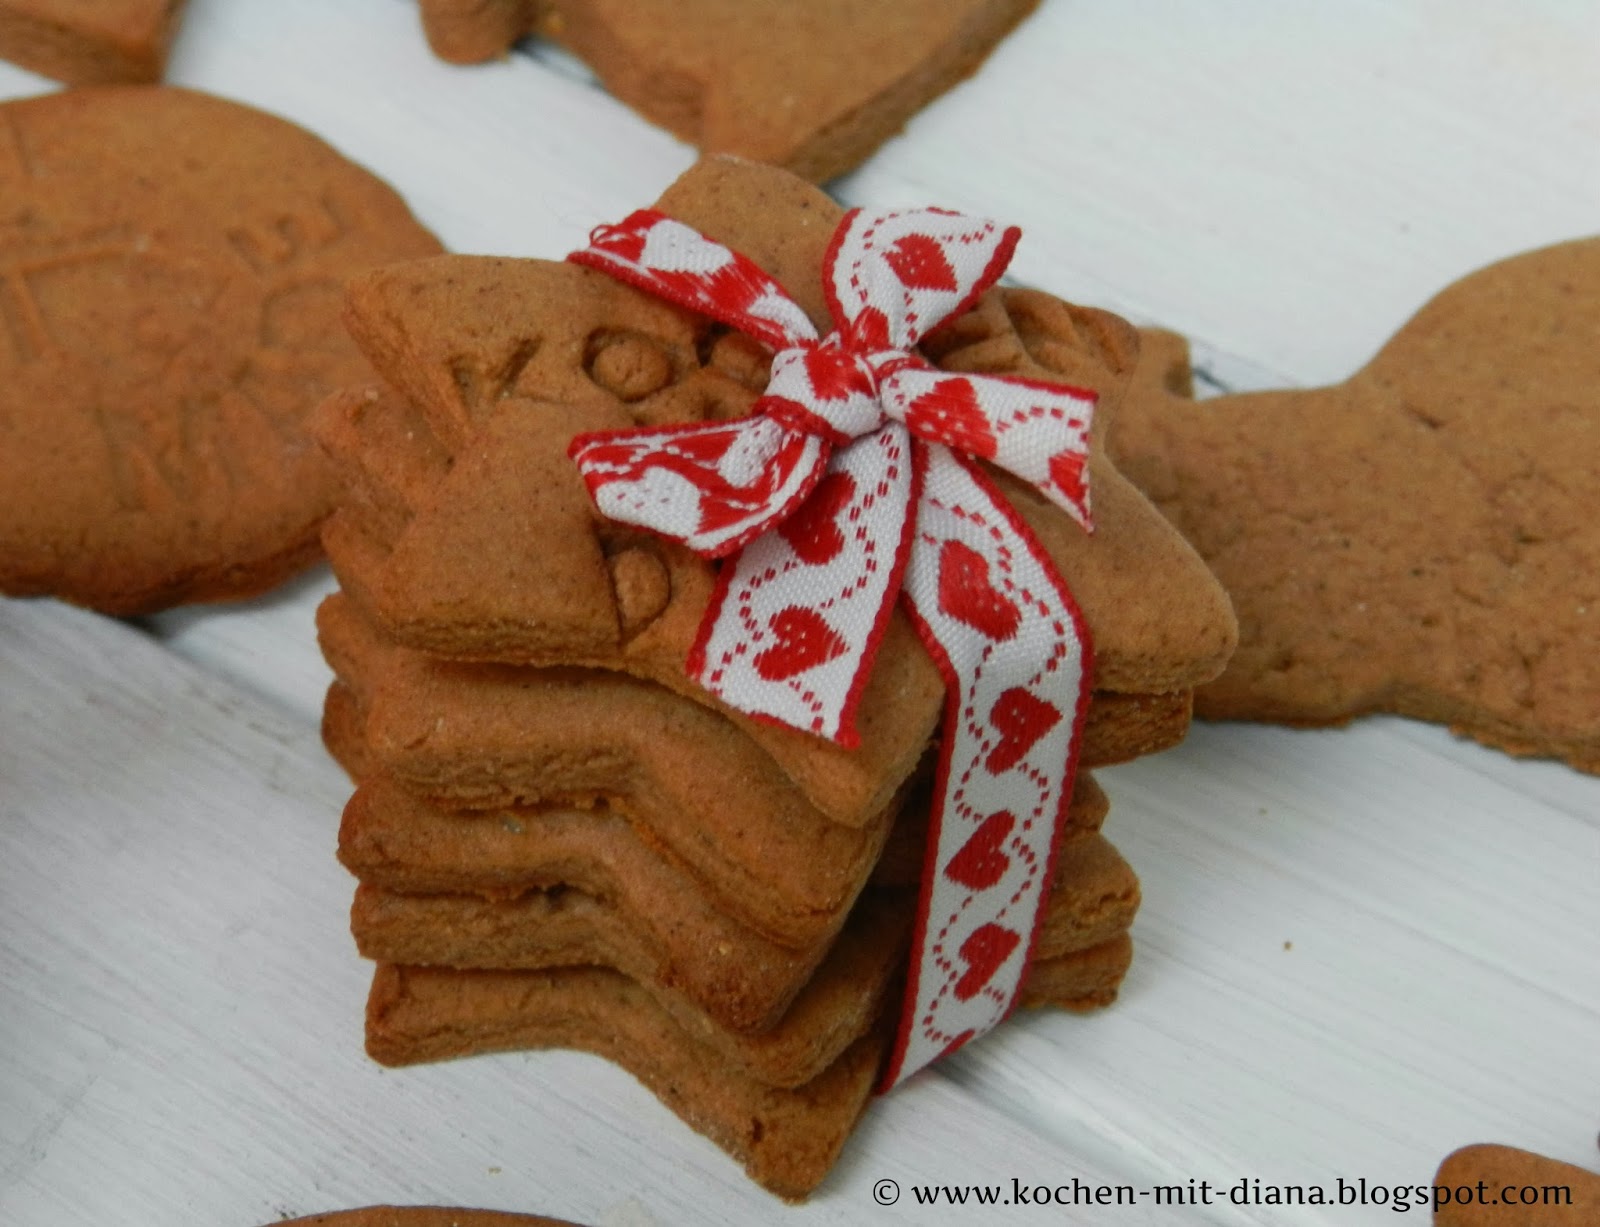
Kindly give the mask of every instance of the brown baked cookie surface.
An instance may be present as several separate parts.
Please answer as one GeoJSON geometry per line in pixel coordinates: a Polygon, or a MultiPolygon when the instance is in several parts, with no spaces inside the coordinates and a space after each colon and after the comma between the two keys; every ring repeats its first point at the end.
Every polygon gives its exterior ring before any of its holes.
{"type": "MultiPolygon", "coordinates": [[[[352,284],[347,323],[393,392],[337,398],[318,415],[317,433],[341,463],[350,497],[330,523],[323,539],[345,592],[388,634],[409,647],[447,657],[614,668],[713,703],[685,674],[684,663],[714,585],[715,566],[673,543],[599,519],[565,450],[575,432],[743,415],[766,385],[766,357],[754,343],[588,269],[542,261],[448,257],[379,271],[352,284]],[[403,399],[412,426],[399,427],[391,411],[403,399]]],[[[1090,460],[1097,531],[1087,535],[1036,492],[1001,472],[994,477],[1065,576],[1094,634],[1096,696],[1141,696],[1122,705],[1129,752],[1101,739],[1092,761],[1109,762],[1171,745],[1187,727],[1189,689],[1217,674],[1233,646],[1235,627],[1228,601],[1202,562],[1096,446],[1090,460]]],[[[892,616],[859,710],[861,748],[850,752],[803,733],[735,717],[823,812],[840,821],[877,812],[919,761],[943,709],[943,682],[903,615],[892,616]]],[[[999,290],[929,341],[930,356],[945,369],[1000,372],[1092,388],[1113,405],[1133,370],[1138,338],[1121,320],[1034,292],[999,290]]],[[[814,318],[825,319],[820,280],[823,250],[843,210],[797,178],[732,159],[705,159],[667,191],[658,207],[765,266],[814,318]]]]}
{"type": "Polygon", "coordinates": [[[1445,1158],[1434,1179],[1436,1206],[1433,1221],[1436,1227],[1591,1227],[1600,1221],[1600,1174],[1523,1150],[1501,1145],[1479,1144],[1461,1148],[1445,1158]]]}
{"type": "Polygon", "coordinates": [[[154,83],[162,78],[169,48],[186,0],[0,0],[0,56],[38,73],[71,84],[154,83]]]}
{"type": "MultiPolygon", "coordinates": [[[[800,1198],[821,1182],[860,1113],[893,1029],[928,842],[931,752],[945,701],[943,681],[904,615],[891,616],[857,714],[861,745],[852,749],[731,711],[686,675],[686,655],[712,595],[716,566],[668,541],[599,517],[566,450],[577,432],[744,416],[768,384],[770,357],[758,343],[587,268],[549,261],[448,257],[384,269],[351,283],[346,322],[384,382],[338,393],[316,414],[315,429],[340,474],[344,495],[323,536],[342,589],[318,614],[322,648],[336,675],[325,710],[325,741],[361,784],[345,813],[340,855],[361,881],[351,920],[362,953],[380,964],[368,1010],[368,1052],[391,1064],[516,1047],[577,1046],[617,1060],[778,1195],[800,1198]]],[[[1094,636],[1096,687],[1088,703],[1080,767],[1132,758],[1183,736],[1193,686],[1217,674],[1234,641],[1232,610],[1203,562],[1092,441],[1093,535],[1008,477],[995,479],[1067,581],[1094,636]]],[[[1090,1009],[1112,1001],[1129,963],[1138,878],[1099,830],[1109,802],[1084,770],[1069,803],[1021,1004],[1090,1009]]],[[[1134,372],[1138,335],[1124,321],[1034,292],[999,289],[926,341],[924,355],[943,369],[1005,373],[1092,389],[1109,416],[1134,372]]],[[[716,157],[702,161],[662,196],[660,210],[749,255],[821,322],[823,251],[843,212],[815,187],[773,168],[716,157]]]]}
{"type": "Polygon", "coordinates": [[[587,62],[618,99],[706,153],[731,153],[787,169],[817,183],[851,170],[900,129],[912,114],[976,70],[991,49],[1037,6],[1033,0],[664,0],[420,0],[424,28],[434,52],[446,60],[465,64],[500,56],[515,40],[531,33],[556,41],[587,62]]]}
{"type": "Polygon", "coordinates": [[[411,1207],[371,1206],[357,1209],[330,1212],[271,1224],[266,1227],[581,1227],[566,1220],[516,1213],[443,1207],[411,1207]]]}
{"type": "Polygon", "coordinates": [[[1600,482],[1600,238],[1521,255],[1470,275],[1433,298],[1360,372],[1334,387],[1188,399],[1181,340],[1147,336],[1145,368],[1116,418],[1109,445],[1119,464],[1198,549],[1230,592],[1239,617],[1241,645],[1221,677],[1196,691],[1197,715],[1324,725],[1379,710],[1430,720],[1510,753],[1558,757],[1583,771],[1600,771],[1600,524],[1592,504],[1600,482]]]}
{"type": "Polygon", "coordinates": [[[338,325],[344,281],[374,266],[439,250],[392,190],[299,127],[238,104],[175,88],[130,86],[76,90],[0,105],[0,593],[51,594],[112,613],[143,612],[183,601],[244,596],[268,588],[316,555],[318,526],[332,506],[332,471],[300,422],[333,388],[371,378],[370,369],[338,325]]]}
{"type": "MultiPolygon", "coordinates": [[[[885,892],[859,906],[844,939],[777,1025],[753,1036],[731,1032],[672,988],[597,965],[518,970],[380,964],[375,974],[367,1011],[367,1051],[384,1064],[404,1064],[509,1049],[573,1046],[603,1055],[628,1069],[679,1115],[734,1156],[757,1182],[786,1199],[802,1199],[825,1177],[864,1107],[872,1078],[889,1040],[888,1015],[902,968],[892,953],[903,948],[910,896],[885,892]]],[[[1082,1010],[1100,1008],[1113,1000],[1133,953],[1127,934],[1139,896],[1133,873],[1104,839],[1091,832],[1063,848],[1055,890],[1020,1004],[1082,1010]]]]}

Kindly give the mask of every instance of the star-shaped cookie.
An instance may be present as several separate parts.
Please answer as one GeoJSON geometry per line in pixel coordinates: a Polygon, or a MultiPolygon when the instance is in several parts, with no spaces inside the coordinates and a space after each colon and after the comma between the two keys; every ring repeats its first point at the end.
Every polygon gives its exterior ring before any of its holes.
{"type": "MultiPolygon", "coordinates": [[[[323,406],[316,429],[343,471],[350,495],[324,531],[324,543],[345,590],[388,635],[416,650],[460,659],[617,668],[707,701],[707,693],[685,680],[684,662],[713,589],[714,567],[681,547],[599,519],[566,450],[575,432],[743,415],[765,385],[767,357],[756,343],[575,264],[459,257],[390,267],[351,283],[346,322],[390,388],[354,391],[323,406]]],[[[996,480],[1068,580],[1094,635],[1096,697],[1088,718],[1084,766],[1120,761],[1174,743],[1186,728],[1191,687],[1217,674],[1232,647],[1234,627],[1225,597],[1194,553],[1096,447],[1091,458],[1097,531],[1087,534],[1032,489],[1003,474],[996,480]]],[[[944,685],[907,620],[891,619],[860,709],[861,746],[849,752],[806,733],[739,719],[824,813],[856,827],[878,812],[920,759],[943,708],[944,685]]],[[[821,324],[827,319],[820,278],[823,251],[842,211],[814,188],[779,171],[733,159],[706,159],[669,189],[658,207],[748,255],[774,275],[821,324]]],[[[999,290],[927,343],[931,359],[948,369],[1003,371],[1096,389],[1109,411],[1131,373],[1137,338],[1124,322],[1034,292],[999,290]]]]}

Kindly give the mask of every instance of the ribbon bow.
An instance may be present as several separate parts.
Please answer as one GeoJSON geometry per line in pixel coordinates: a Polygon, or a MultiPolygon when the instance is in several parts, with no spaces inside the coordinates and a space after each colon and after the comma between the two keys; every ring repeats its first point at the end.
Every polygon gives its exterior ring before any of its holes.
{"type": "Polygon", "coordinates": [[[768,389],[745,420],[580,435],[569,450],[602,514],[668,536],[709,558],[728,556],[687,664],[691,675],[733,707],[853,746],[859,743],[853,720],[876,651],[898,596],[945,679],[948,699],[925,867],[900,1030],[881,1090],[991,1028],[1010,1012],[1020,991],[1049,891],[1057,833],[1070,796],[1089,685],[1090,639],[1065,585],[1031,532],[970,457],[987,459],[1030,482],[1090,531],[1086,460],[1094,393],[1017,377],[943,373],[913,350],[931,330],[968,309],[1006,268],[1021,232],[935,208],[870,215],[854,209],[842,220],[826,254],[823,282],[835,328],[823,338],[801,308],[755,263],[656,211],[644,210],[591,234],[591,246],[568,257],[747,333],[774,350],[768,389]]]}

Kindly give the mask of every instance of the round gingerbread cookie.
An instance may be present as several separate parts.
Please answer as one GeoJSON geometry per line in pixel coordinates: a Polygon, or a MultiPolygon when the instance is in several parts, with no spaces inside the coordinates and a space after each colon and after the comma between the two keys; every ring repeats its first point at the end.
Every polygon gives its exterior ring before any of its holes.
{"type": "Polygon", "coordinates": [[[186,601],[240,597],[267,589],[316,556],[318,525],[332,506],[332,473],[301,423],[328,392],[373,377],[340,324],[344,280],[373,266],[435,253],[440,247],[392,190],[303,129],[245,106],[173,87],[114,87],[69,91],[0,106],[0,593],[51,594],[114,614],[143,612],[186,601]]]}

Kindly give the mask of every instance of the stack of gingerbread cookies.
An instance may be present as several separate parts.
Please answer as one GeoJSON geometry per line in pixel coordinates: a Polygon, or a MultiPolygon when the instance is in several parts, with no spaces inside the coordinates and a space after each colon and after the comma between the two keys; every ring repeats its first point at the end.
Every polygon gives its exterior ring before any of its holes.
{"type": "MultiPolygon", "coordinates": [[[[337,676],[326,709],[326,740],[359,783],[341,826],[341,858],[360,880],[352,923],[361,953],[379,962],[366,1021],[369,1051],[394,1065],[502,1048],[574,1046],[617,1060],[776,1194],[801,1198],[824,1177],[869,1097],[893,1030],[926,840],[933,742],[945,702],[942,678],[901,615],[891,620],[859,709],[855,749],[734,712],[688,679],[684,662],[714,585],[715,565],[658,537],[600,518],[566,452],[575,433],[744,415],[765,388],[768,356],[756,342],[592,270],[565,263],[447,256],[374,273],[351,288],[347,322],[385,383],[340,394],[323,409],[318,433],[344,476],[344,498],[324,537],[342,588],[321,610],[321,642],[337,676]]],[[[1184,734],[1193,687],[1219,672],[1235,639],[1231,609],[1202,563],[1097,450],[1090,460],[1098,526],[1092,537],[1019,481],[995,478],[1068,580],[1094,635],[1097,671],[1079,761],[1088,769],[1167,747],[1184,734]]],[[[1099,831],[1108,803],[1087,769],[1078,773],[1024,1002],[1084,1008],[1110,1001],[1128,964],[1138,881],[1099,831]]],[[[1029,291],[994,290],[924,348],[944,368],[1006,372],[1093,389],[1109,414],[1131,374],[1138,339],[1122,321],[1029,291]]],[[[675,184],[656,207],[758,261],[817,319],[825,318],[817,272],[839,209],[803,181],[746,162],[707,160],[675,184]]]]}

